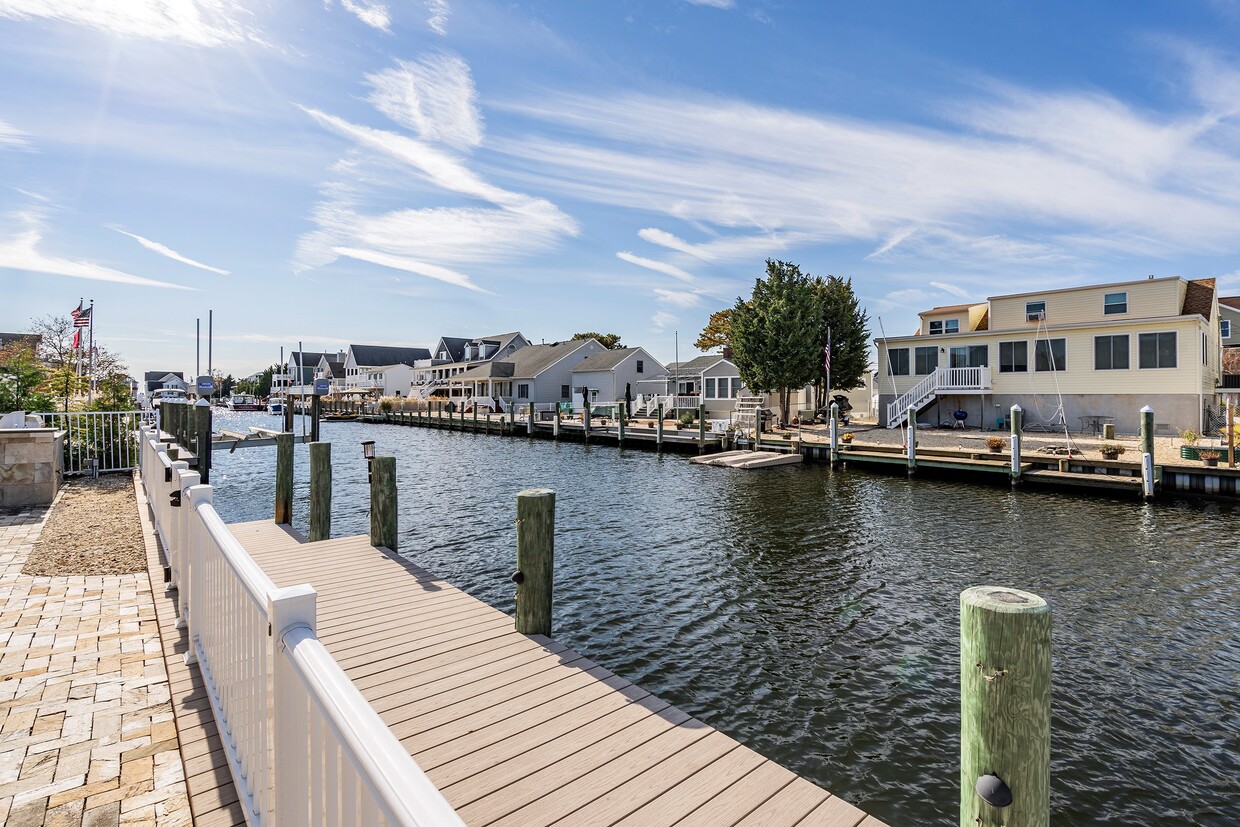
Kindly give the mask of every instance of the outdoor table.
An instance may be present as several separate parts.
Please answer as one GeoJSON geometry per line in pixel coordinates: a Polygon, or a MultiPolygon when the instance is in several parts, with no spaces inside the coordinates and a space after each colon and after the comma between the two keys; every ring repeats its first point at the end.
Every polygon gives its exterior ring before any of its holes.
{"type": "Polygon", "coordinates": [[[1082,424],[1082,432],[1087,430],[1091,431],[1093,435],[1097,436],[1101,434],[1103,424],[1109,424],[1113,422],[1114,417],[1110,415],[1083,415],[1079,417],[1082,424]]]}

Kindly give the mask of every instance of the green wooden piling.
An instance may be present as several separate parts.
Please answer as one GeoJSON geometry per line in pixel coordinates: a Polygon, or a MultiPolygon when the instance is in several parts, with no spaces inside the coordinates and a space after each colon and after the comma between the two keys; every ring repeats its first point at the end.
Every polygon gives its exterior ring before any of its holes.
{"type": "Polygon", "coordinates": [[[591,408],[588,400],[583,401],[583,435],[584,441],[588,443],[591,430],[591,408]]]}
{"type": "Polygon", "coordinates": [[[510,430],[515,430],[515,411],[516,407],[515,400],[508,403],[509,413],[509,422],[510,430]]]}
{"type": "Polygon", "coordinates": [[[907,468],[910,475],[915,473],[916,465],[917,412],[915,407],[910,405],[906,414],[907,440],[906,450],[907,452],[907,468]]]}
{"type": "Polygon", "coordinates": [[[658,452],[662,452],[664,439],[664,411],[663,404],[659,403],[657,407],[656,432],[656,447],[658,452]]]}
{"type": "Polygon", "coordinates": [[[553,431],[553,436],[558,442],[561,426],[561,413],[559,404],[556,404],[554,412],[553,431]]]}
{"type": "Polygon", "coordinates": [[[756,452],[761,450],[761,437],[764,415],[762,408],[757,408],[754,413],[755,419],[753,450],[756,452]]]}
{"type": "Polygon", "coordinates": [[[699,454],[705,453],[706,428],[705,407],[704,403],[698,405],[698,419],[699,425],[698,444],[699,454]]]}
{"type": "Polygon", "coordinates": [[[374,457],[372,462],[370,490],[371,502],[370,539],[372,546],[385,547],[393,551],[397,551],[397,539],[398,521],[397,516],[396,459],[392,456],[374,457]]]}
{"type": "Polygon", "coordinates": [[[963,827],[1046,827],[1049,822],[1050,699],[1051,673],[1051,610],[1044,600],[1036,595],[1012,588],[981,586],[961,592],[961,775],[959,824],[963,827]],[[978,781],[985,776],[996,776],[1011,792],[1011,806],[996,807],[979,796],[978,781]]]}
{"type": "Polygon", "coordinates": [[[275,522],[281,524],[292,524],[292,516],[294,447],[292,433],[281,433],[276,436],[276,452],[277,456],[276,471],[275,502],[275,522]]]}
{"type": "Polygon", "coordinates": [[[1148,405],[1141,409],[1140,414],[1140,450],[1142,454],[1148,453],[1154,455],[1154,410],[1148,405]]]}
{"type": "Polygon", "coordinates": [[[195,449],[195,453],[197,457],[197,465],[195,469],[200,474],[200,484],[209,484],[210,470],[212,462],[212,415],[210,404],[203,398],[193,408],[194,421],[193,426],[195,449]]]}
{"type": "Polygon", "coordinates": [[[534,431],[535,415],[535,404],[531,400],[528,405],[527,435],[533,435],[534,431]]]}
{"type": "Polygon", "coordinates": [[[472,406],[473,421],[472,422],[472,429],[476,434],[478,422],[478,406],[475,400],[475,402],[472,406]]]}
{"type": "Polygon", "coordinates": [[[830,448],[829,459],[831,464],[836,464],[840,461],[839,444],[839,406],[837,402],[832,402],[830,408],[830,425],[829,429],[830,443],[830,448]]]}
{"type": "Polygon", "coordinates": [[[519,492],[517,499],[517,573],[513,576],[517,584],[515,629],[521,634],[550,636],[551,632],[555,509],[555,491],[548,489],[532,489],[519,492]]]}
{"type": "Polygon", "coordinates": [[[623,447],[625,435],[625,412],[623,406],[619,406],[617,412],[618,434],[618,447],[623,447]]]}
{"type": "Polygon", "coordinates": [[[1011,479],[1014,484],[1019,483],[1021,476],[1021,447],[1023,424],[1023,410],[1017,403],[1010,407],[1009,415],[1011,431],[1010,445],[1011,453],[1011,479]]]}
{"type": "Polygon", "coordinates": [[[309,444],[310,497],[309,538],[311,542],[330,539],[331,527],[332,474],[331,457],[331,443],[314,441],[309,444]]]}

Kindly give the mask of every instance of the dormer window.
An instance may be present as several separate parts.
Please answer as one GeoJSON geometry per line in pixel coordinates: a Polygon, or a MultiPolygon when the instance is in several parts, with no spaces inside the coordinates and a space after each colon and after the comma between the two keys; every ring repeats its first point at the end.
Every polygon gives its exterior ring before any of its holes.
{"type": "Polygon", "coordinates": [[[946,334],[954,334],[959,332],[959,319],[950,319],[944,321],[944,329],[946,334]]]}
{"type": "Polygon", "coordinates": [[[943,334],[943,320],[938,320],[929,322],[929,335],[939,335],[943,334]]]}

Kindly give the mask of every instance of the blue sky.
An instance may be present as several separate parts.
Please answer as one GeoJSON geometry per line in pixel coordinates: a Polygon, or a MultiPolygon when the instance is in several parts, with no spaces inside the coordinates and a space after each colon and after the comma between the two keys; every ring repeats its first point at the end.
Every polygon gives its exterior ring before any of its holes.
{"type": "Polygon", "coordinates": [[[548,342],[582,330],[612,331],[671,360],[677,330],[683,358],[711,312],[748,293],[767,256],[792,260],[811,273],[850,276],[878,331],[908,332],[922,309],[1023,289],[1165,275],[1220,278],[1224,294],[1240,289],[1240,2],[839,3],[762,0],[650,0],[502,2],[434,0],[0,0],[0,330],[24,330],[32,316],[68,312],[82,296],[97,300],[97,338],[126,356],[133,370],[194,368],[194,321],[215,309],[215,367],[241,376],[275,360],[280,345],[332,350],[353,341],[430,345],[441,335],[480,335],[516,330],[548,342]]]}

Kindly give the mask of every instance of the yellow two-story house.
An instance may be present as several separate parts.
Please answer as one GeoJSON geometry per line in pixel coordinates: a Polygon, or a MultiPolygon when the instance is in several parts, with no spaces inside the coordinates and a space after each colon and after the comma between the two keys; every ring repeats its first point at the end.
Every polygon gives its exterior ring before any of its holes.
{"type": "Polygon", "coordinates": [[[1187,280],[1177,277],[1149,278],[1136,281],[997,296],[980,303],[935,308],[921,313],[919,330],[913,336],[878,338],[879,423],[893,428],[905,420],[909,406],[916,408],[919,423],[949,424],[965,414],[968,427],[1003,428],[1011,405],[1020,404],[1026,428],[1093,432],[1102,422],[1114,422],[1121,433],[1139,429],[1139,409],[1148,404],[1155,410],[1155,421],[1165,430],[1201,429],[1207,405],[1216,404],[1221,367],[1220,310],[1213,279],[1187,280]]]}

